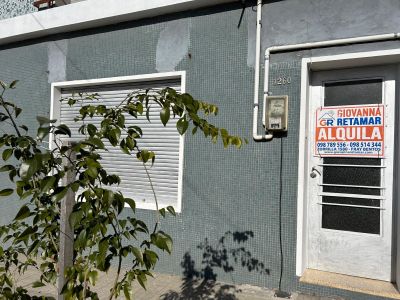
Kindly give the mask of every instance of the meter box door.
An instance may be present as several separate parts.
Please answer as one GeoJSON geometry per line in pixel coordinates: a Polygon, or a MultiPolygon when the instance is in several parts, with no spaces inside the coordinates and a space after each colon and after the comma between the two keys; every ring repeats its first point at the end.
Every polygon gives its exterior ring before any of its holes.
{"type": "Polygon", "coordinates": [[[265,96],[264,100],[265,122],[265,126],[266,130],[271,131],[275,131],[286,132],[288,124],[288,96],[284,95],[285,96],[265,96]]]}

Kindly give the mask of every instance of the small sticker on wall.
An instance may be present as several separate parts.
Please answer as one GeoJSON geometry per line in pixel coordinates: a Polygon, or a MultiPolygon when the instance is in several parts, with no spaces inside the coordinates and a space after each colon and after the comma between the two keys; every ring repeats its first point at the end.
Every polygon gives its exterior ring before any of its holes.
{"type": "Polygon", "coordinates": [[[338,107],[321,107],[316,110],[315,137],[314,155],[322,157],[342,156],[345,157],[384,157],[384,107],[381,103],[377,105],[337,106],[338,107]]]}

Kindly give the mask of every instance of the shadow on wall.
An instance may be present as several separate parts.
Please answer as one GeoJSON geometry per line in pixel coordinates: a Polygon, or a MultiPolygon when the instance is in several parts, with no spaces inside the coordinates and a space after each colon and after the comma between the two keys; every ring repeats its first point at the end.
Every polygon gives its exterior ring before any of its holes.
{"type": "Polygon", "coordinates": [[[236,300],[238,299],[236,295],[242,291],[234,285],[226,284],[217,282],[217,271],[221,270],[226,273],[231,273],[235,271],[235,267],[240,266],[247,269],[250,272],[258,272],[261,274],[269,274],[269,269],[265,268],[264,263],[253,257],[252,253],[246,249],[244,243],[255,236],[252,231],[238,232],[233,232],[228,231],[221,237],[217,243],[212,244],[206,239],[196,247],[203,251],[201,265],[197,267],[195,262],[191,257],[189,252],[186,252],[181,263],[183,270],[183,281],[180,292],[170,291],[160,297],[163,300],[180,300],[187,299],[194,300],[213,299],[236,300]]]}

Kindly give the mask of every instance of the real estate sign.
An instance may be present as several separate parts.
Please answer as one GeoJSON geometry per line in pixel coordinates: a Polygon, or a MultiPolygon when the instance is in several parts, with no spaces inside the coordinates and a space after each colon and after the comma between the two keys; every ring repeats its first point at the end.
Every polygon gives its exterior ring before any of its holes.
{"type": "Polygon", "coordinates": [[[384,107],[381,103],[376,105],[339,106],[335,107],[320,107],[316,112],[314,155],[324,157],[340,156],[347,157],[384,157],[384,107]]]}

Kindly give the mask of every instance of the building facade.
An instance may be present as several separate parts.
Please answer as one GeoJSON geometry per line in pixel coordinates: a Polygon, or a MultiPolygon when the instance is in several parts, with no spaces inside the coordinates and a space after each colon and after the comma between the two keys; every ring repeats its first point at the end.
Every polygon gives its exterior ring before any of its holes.
{"type": "MultiPolygon", "coordinates": [[[[210,144],[201,137],[188,134],[171,149],[175,158],[168,161],[177,170],[174,179],[165,182],[159,172],[163,194],[174,185],[173,197],[165,198],[165,203],[174,205],[179,212],[177,217],[163,221],[162,228],[173,236],[174,250],[171,256],[162,254],[156,271],[179,275],[204,268],[204,252],[209,248],[233,250],[243,248],[247,252],[236,265],[234,256],[228,259],[234,270],[225,270],[216,264],[212,267],[217,280],[254,285],[287,291],[356,299],[400,298],[392,286],[399,280],[397,227],[398,205],[398,86],[400,54],[400,2],[396,0],[338,0],[226,1],[187,0],[141,1],[134,5],[123,1],[88,0],[33,13],[31,1],[18,1],[25,11],[10,12],[8,6],[1,6],[0,37],[0,79],[4,81],[21,80],[12,96],[23,110],[25,123],[36,129],[36,115],[64,117],[55,104],[58,96],[82,89],[114,93],[119,85],[142,82],[159,86],[172,84],[197,98],[218,104],[220,111],[215,123],[250,141],[239,150],[210,144]],[[264,136],[263,111],[270,109],[266,126],[274,129],[273,103],[285,97],[271,98],[268,107],[263,103],[266,96],[287,96],[287,131],[270,131],[264,136]]],[[[20,203],[4,202],[0,204],[0,222],[4,224],[15,212],[20,203]]],[[[153,218],[152,205],[143,204],[137,214],[150,222],[153,218]]],[[[5,186],[8,179],[2,176],[5,186]]]]}

